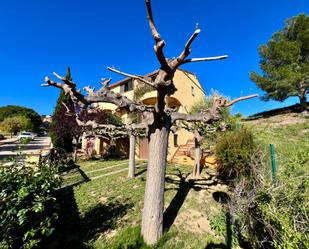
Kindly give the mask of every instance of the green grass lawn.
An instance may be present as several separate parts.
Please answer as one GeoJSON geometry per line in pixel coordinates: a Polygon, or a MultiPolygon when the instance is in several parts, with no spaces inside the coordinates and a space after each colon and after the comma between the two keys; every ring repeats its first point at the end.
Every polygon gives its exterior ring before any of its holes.
{"type": "MultiPolygon", "coordinates": [[[[141,214],[143,205],[146,165],[146,161],[137,161],[137,177],[133,179],[127,179],[127,160],[98,161],[89,161],[79,162],[80,169],[89,177],[94,179],[83,183],[83,178],[76,172],[65,175],[64,184],[78,184],[61,189],[58,193],[61,207],[58,227],[50,243],[50,248],[148,248],[142,242],[140,235],[141,214]]],[[[210,244],[218,244],[225,241],[223,236],[216,236],[209,223],[211,217],[220,210],[220,204],[215,201],[211,194],[219,190],[225,191],[225,186],[217,183],[211,176],[204,174],[204,178],[197,181],[192,180],[189,175],[193,169],[189,166],[179,166],[168,164],[167,169],[165,196],[165,226],[167,231],[161,241],[155,248],[204,248],[210,244]]]]}

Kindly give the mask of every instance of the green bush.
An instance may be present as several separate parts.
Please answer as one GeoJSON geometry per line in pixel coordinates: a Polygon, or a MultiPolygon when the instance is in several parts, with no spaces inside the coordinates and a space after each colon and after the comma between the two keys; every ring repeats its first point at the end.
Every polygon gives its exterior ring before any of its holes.
{"type": "Polygon", "coordinates": [[[258,147],[255,142],[253,135],[249,130],[245,128],[240,128],[242,129],[227,132],[219,138],[215,149],[215,153],[219,164],[218,171],[220,178],[228,181],[232,181],[237,178],[243,176],[247,176],[251,175],[252,170],[251,165],[252,160],[254,160],[257,153],[258,147]]]}
{"type": "Polygon", "coordinates": [[[54,190],[60,186],[60,179],[56,174],[56,169],[44,165],[40,165],[40,170],[36,172],[33,168],[22,163],[15,162],[8,166],[0,165],[0,248],[32,248],[38,244],[43,238],[51,234],[53,230],[53,223],[57,217],[56,209],[57,205],[54,195],[54,190]]]}
{"type": "Polygon", "coordinates": [[[233,248],[238,246],[238,241],[235,233],[235,229],[233,224],[231,224],[231,218],[227,207],[226,207],[222,209],[218,213],[211,217],[210,222],[211,229],[214,230],[216,235],[219,236],[224,236],[226,241],[227,248],[231,248],[231,245],[233,245],[233,248]]]}
{"type": "Polygon", "coordinates": [[[276,181],[274,184],[260,171],[266,167],[270,172],[270,167],[269,163],[265,165],[262,161],[258,171],[254,172],[256,178],[250,177],[245,177],[235,185],[232,201],[233,210],[235,210],[234,216],[238,224],[239,230],[244,238],[255,248],[275,248],[280,249],[289,248],[293,249],[304,248],[309,248],[309,237],[308,233],[309,213],[309,188],[308,169],[309,155],[306,149],[294,150],[290,158],[285,158],[285,168],[280,168],[277,172],[276,181]]]}
{"type": "Polygon", "coordinates": [[[20,141],[22,144],[27,144],[31,142],[33,140],[30,138],[21,138],[20,141]]]}

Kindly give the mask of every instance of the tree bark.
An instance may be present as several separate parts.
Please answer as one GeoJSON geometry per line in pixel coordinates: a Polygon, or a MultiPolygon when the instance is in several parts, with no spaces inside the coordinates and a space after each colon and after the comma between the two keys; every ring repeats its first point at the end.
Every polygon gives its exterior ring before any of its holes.
{"type": "Polygon", "coordinates": [[[201,170],[200,169],[201,152],[200,144],[197,138],[195,138],[195,158],[193,174],[194,177],[200,177],[201,170]]]}
{"type": "Polygon", "coordinates": [[[75,146],[77,145],[73,146],[73,160],[75,164],[77,160],[77,146],[75,146]]]}
{"type": "Polygon", "coordinates": [[[130,144],[129,153],[129,159],[128,174],[128,178],[134,178],[135,176],[135,151],[136,137],[132,134],[130,134],[129,137],[130,144]]]}
{"type": "Polygon", "coordinates": [[[164,200],[165,174],[168,143],[168,139],[171,125],[170,121],[165,120],[163,124],[159,124],[155,121],[149,128],[149,158],[147,171],[147,175],[144,199],[144,205],[142,217],[142,233],[145,243],[149,245],[155,244],[160,238],[163,232],[163,222],[164,200]]]}
{"type": "Polygon", "coordinates": [[[299,97],[301,109],[301,111],[306,111],[308,107],[307,106],[307,101],[306,94],[303,94],[300,96],[299,97]]]}

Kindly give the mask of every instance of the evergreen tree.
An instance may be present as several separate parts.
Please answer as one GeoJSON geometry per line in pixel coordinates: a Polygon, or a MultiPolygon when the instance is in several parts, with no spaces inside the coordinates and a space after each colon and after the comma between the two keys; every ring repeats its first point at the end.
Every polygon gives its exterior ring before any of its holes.
{"type": "Polygon", "coordinates": [[[303,14],[302,14],[287,20],[286,25],[283,29],[273,34],[272,39],[267,44],[259,46],[260,59],[261,57],[260,66],[262,70],[262,75],[252,71],[250,75],[251,80],[255,82],[259,88],[266,92],[266,96],[262,96],[264,100],[274,99],[272,100],[283,101],[291,96],[296,96],[299,98],[301,106],[301,110],[307,110],[307,96],[309,89],[309,16],[303,14]]]}
{"type": "MultiPolygon", "coordinates": [[[[52,118],[52,122],[50,128],[50,134],[54,147],[56,148],[65,150],[67,152],[72,152],[73,148],[72,141],[73,140],[72,127],[77,125],[74,117],[66,115],[66,110],[65,106],[61,103],[65,103],[70,109],[70,110],[74,110],[74,106],[70,96],[66,95],[62,89],[59,95],[54,112],[52,118]]],[[[66,77],[70,80],[72,80],[70,68],[68,69],[66,77]]]]}

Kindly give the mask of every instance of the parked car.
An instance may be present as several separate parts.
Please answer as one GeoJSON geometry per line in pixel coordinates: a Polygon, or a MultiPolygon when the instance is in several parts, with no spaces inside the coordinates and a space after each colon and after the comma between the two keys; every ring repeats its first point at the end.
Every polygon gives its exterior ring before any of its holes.
{"type": "Polygon", "coordinates": [[[21,132],[17,137],[18,140],[27,139],[29,139],[34,140],[35,136],[33,133],[29,132],[21,132]]]}

